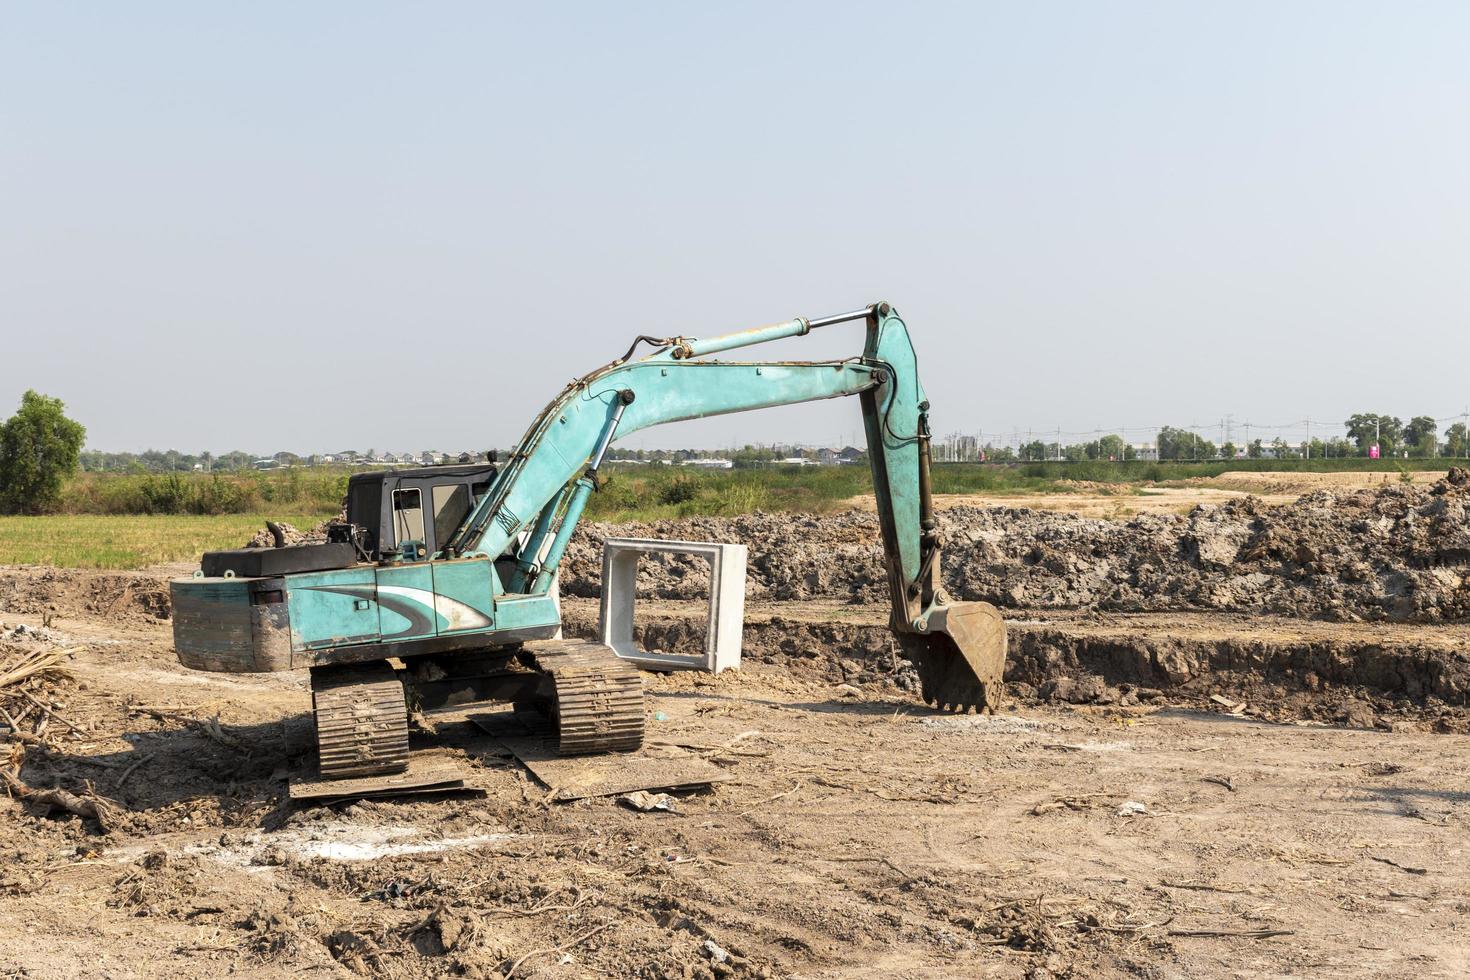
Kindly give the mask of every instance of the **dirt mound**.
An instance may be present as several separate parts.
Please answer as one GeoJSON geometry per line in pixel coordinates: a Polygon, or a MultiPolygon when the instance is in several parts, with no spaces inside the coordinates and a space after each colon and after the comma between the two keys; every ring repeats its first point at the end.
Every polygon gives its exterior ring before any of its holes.
{"type": "MultiPolygon", "coordinates": [[[[1255,612],[1341,620],[1443,621],[1470,617],[1470,474],[1457,468],[1433,486],[1391,485],[1338,494],[1317,490],[1282,508],[1265,508],[1252,498],[1197,508],[1186,516],[1145,515],[1126,522],[1096,520],[1063,513],[1006,508],[955,508],[938,514],[946,545],[945,585],[955,598],[986,600],[1006,608],[1090,608],[1121,611],[1196,609],[1255,612]]],[[[885,601],[886,583],[876,515],[851,512],[830,516],[756,514],[734,518],[694,518],[648,524],[587,524],[576,535],[563,565],[563,587],[571,595],[598,595],[602,541],[609,535],[742,542],[751,548],[747,595],[763,600],[800,600],[837,597],[865,603],[885,601]]],[[[706,563],[677,557],[649,556],[644,559],[639,594],[660,598],[696,598],[709,587],[706,563]]]]}
{"type": "MultiPolygon", "coordinates": [[[[303,530],[285,522],[272,522],[280,532],[283,546],[326,542],[328,521],[322,521],[309,530],[303,530]]],[[[269,525],[260,529],[241,546],[245,548],[271,548],[277,546],[274,534],[269,525]]]]}
{"type": "Polygon", "coordinates": [[[0,615],[7,613],[73,619],[96,615],[115,621],[149,622],[168,619],[172,613],[167,577],[153,572],[106,572],[33,566],[8,569],[0,577],[0,615]]]}

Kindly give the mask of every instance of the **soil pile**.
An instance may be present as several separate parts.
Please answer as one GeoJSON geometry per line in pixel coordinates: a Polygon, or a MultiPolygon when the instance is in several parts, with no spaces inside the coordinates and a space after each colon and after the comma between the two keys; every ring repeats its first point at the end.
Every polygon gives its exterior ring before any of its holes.
{"type": "MultiPolygon", "coordinates": [[[[275,522],[275,526],[281,533],[281,546],[326,542],[326,529],[329,522],[324,521],[309,530],[303,530],[285,522],[275,522]]],[[[257,531],[242,547],[247,548],[271,548],[277,546],[276,538],[271,528],[267,526],[257,531]]]]}
{"type": "Polygon", "coordinates": [[[172,613],[168,579],[152,572],[95,572],[78,569],[63,569],[40,566],[23,566],[6,570],[0,577],[0,618],[9,613],[71,619],[97,615],[110,620],[150,622],[168,619],[172,613]]]}
{"type": "MultiPolygon", "coordinates": [[[[1343,493],[1316,491],[1287,506],[1268,509],[1252,498],[1197,508],[1186,516],[1146,515],[1124,522],[1013,508],[953,508],[937,515],[946,544],[945,583],[953,598],[991,601],[1005,608],[1091,608],[1116,611],[1223,610],[1342,620],[1442,621],[1470,617],[1470,472],[1457,468],[1432,486],[1394,485],[1343,493]]],[[[733,518],[693,518],[647,524],[589,524],[578,530],[563,565],[563,588],[572,595],[598,595],[602,541],[609,536],[741,542],[751,548],[747,588],[750,598],[785,600],[843,597],[862,603],[886,601],[886,580],[876,515],[850,512],[829,516],[756,514],[733,518]]],[[[706,563],[681,557],[647,556],[639,589],[644,597],[696,598],[709,588],[706,563]]]]}

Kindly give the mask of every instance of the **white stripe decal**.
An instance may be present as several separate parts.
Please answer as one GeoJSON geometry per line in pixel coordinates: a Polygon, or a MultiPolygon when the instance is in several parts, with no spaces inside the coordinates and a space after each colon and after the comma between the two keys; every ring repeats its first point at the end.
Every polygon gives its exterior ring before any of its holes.
{"type": "Polygon", "coordinates": [[[400,586],[379,585],[376,591],[410,599],[434,611],[446,623],[444,631],[452,631],[485,628],[492,624],[491,619],[478,610],[460,601],[427,590],[400,586]]]}

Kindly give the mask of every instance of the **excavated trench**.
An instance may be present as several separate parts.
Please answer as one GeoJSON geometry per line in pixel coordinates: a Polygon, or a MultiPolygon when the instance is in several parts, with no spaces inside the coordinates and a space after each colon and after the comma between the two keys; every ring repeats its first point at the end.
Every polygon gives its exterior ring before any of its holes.
{"type": "MultiPolygon", "coordinates": [[[[1432,486],[1385,485],[1347,493],[1313,492],[1284,507],[1268,508],[1253,498],[1197,508],[1186,516],[1146,515],[1124,522],[1009,508],[956,508],[941,512],[946,587],[957,599],[993,601],[1011,624],[1007,679],[1013,698],[1124,705],[1163,698],[1285,720],[1307,718],[1386,725],[1385,717],[1433,718],[1439,727],[1463,731],[1470,684],[1470,472],[1457,468],[1432,486]]],[[[878,527],[874,515],[852,511],[828,516],[756,514],[733,518],[691,518],[646,525],[589,525],[576,536],[563,568],[564,591],[571,597],[597,597],[601,541],[609,535],[741,542],[750,548],[744,658],[839,682],[915,686],[881,621],[887,600],[878,527]]],[[[697,653],[705,639],[702,617],[668,612],[707,593],[709,577],[702,561],[651,555],[640,566],[639,598],[652,611],[639,622],[645,648],[697,653]]],[[[596,623],[571,600],[567,629],[590,636],[596,623]]]]}
{"type": "MultiPolygon", "coordinates": [[[[1045,701],[1126,707],[1146,703],[1192,705],[1273,721],[1322,720],[1365,726],[1426,723],[1441,731],[1470,732],[1470,627],[1414,628],[1333,624],[1196,613],[1119,616],[1077,615],[1024,618],[1009,612],[1008,699],[1013,705],[1045,701]]],[[[795,617],[762,605],[748,613],[743,634],[743,662],[834,685],[857,686],[878,694],[886,690],[917,691],[917,679],[883,624],[819,619],[823,611],[806,604],[795,617]]],[[[705,620],[682,602],[677,609],[639,612],[634,635],[644,649],[695,655],[705,648],[705,620]]],[[[592,638],[598,629],[596,605],[572,600],[563,608],[567,635],[592,638]]]]}

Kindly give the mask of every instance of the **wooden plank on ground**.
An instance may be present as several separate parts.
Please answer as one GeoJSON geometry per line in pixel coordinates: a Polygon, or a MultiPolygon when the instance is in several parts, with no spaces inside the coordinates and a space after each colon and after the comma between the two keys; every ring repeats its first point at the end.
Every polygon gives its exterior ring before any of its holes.
{"type": "Polygon", "coordinates": [[[289,781],[289,795],[292,800],[322,803],[413,794],[457,792],[466,790],[464,772],[450,760],[441,759],[418,760],[411,757],[407,772],[384,776],[340,779],[322,779],[314,767],[309,771],[296,774],[289,781]]]}
{"type": "Polygon", "coordinates": [[[592,797],[620,795],[638,790],[686,790],[699,789],[730,778],[726,771],[698,757],[673,746],[646,747],[637,753],[612,753],[584,756],[560,756],[548,740],[540,736],[519,734],[516,726],[496,716],[474,715],[470,720],[501,743],[543,784],[554,791],[553,801],[563,802],[592,797]]]}

